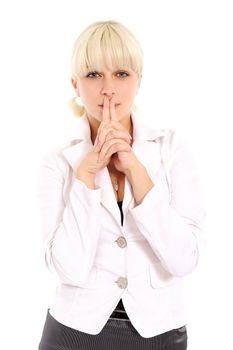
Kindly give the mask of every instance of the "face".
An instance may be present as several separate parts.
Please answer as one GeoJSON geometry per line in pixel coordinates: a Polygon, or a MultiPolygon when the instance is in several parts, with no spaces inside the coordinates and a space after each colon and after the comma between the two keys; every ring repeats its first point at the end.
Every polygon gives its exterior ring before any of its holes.
{"type": "Polygon", "coordinates": [[[129,68],[117,69],[110,71],[104,68],[99,72],[90,70],[85,77],[80,78],[76,81],[72,81],[77,93],[80,97],[89,117],[93,118],[101,122],[102,116],[104,96],[108,96],[110,99],[114,94],[116,103],[115,105],[117,117],[119,121],[130,117],[132,106],[139,87],[139,80],[137,74],[129,68]]]}

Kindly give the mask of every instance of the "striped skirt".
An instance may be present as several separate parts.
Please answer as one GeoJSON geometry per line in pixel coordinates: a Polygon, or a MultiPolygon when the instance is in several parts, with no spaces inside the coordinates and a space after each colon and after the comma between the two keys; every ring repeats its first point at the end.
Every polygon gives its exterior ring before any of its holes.
{"type": "Polygon", "coordinates": [[[119,350],[183,350],[187,350],[187,334],[185,326],[150,338],[144,338],[138,333],[131,323],[129,319],[123,319],[110,317],[106,324],[100,333],[96,335],[93,335],[82,332],[66,326],[60,323],[51,316],[48,310],[46,319],[41,339],[39,346],[39,350],[119,350]]]}

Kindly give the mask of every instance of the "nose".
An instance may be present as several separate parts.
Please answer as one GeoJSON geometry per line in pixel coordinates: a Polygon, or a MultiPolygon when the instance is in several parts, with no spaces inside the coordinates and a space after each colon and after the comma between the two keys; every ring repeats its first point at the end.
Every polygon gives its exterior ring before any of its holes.
{"type": "Polygon", "coordinates": [[[110,91],[106,91],[102,93],[104,95],[110,98],[114,96],[115,93],[109,90],[110,91]]]}
{"type": "Polygon", "coordinates": [[[110,98],[115,94],[116,94],[116,90],[114,84],[114,82],[113,81],[109,79],[105,79],[103,83],[103,85],[101,90],[101,94],[104,95],[105,95],[110,98]]]}

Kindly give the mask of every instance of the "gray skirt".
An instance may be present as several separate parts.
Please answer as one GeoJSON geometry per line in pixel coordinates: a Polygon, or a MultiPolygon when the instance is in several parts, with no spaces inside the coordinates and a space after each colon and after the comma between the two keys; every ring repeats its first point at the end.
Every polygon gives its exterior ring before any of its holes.
{"type": "Polygon", "coordinates": [[[131,323],[129,319],[119,319],[110,317],[106,324],[100,333],[96,335],[92,335],[87,333],[82,332],[66,326],[60,323],[52,317],[48,310],[46,319],[39,346],[39,350],[119,350],[183,350],[187,350],[187,337],[186,326],[178,328],[150,338],[144,338],[138,333],[131,323]]]}

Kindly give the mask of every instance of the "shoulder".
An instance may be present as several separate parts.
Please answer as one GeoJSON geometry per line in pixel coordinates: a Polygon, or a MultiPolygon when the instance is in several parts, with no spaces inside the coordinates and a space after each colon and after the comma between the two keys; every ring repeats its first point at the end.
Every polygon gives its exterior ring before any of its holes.
{"type": "Polygon", "coordinates": [[[171,165],[175,163],[179,160],[187,158],[191,159],[194,158],[193,153],[184,135],[179,131],[175,129],[170,128],[162,129],[158,129],[148,128],[150,136],[156,143],[160,145],[161,151],[161,155],[164,161],[171,165]]]}
{"type": "Polygon", "coordinates": [[[156,141],[156,142],[172,144],[173,142],[176,138],[176,134],[177,134],[176,130],[169,128],[157,128],[153,126],[150,125],[149,122],[146,122],[136,114],[131,114],[132,118],[134,133],[135,138],[137,138],[146,140],[151,141],[156,141]]]}
{"type": "Polygon", "coordinates": [[[186,143],[184,138],[182,134],[178,131],[174,129],[163,129],[164,134],[162,138],[161,139],[162,144],[167,147],[168,147],[171,152],[173,152],[178,148],[176,147],[180,147],[186,143]]]}
{"type": "Polygon", "coordinates": [[[67,161],[66,157],[64,156],[64,152],[68,149],[69,149],[79,143],[81,140],[74,139],[70,139],[59,146],[55,146],[49,150],[43,155],[41,160],[40,167],[42,169],[49,169],[54,171],[55,172],[65,173],[69,167],[69,163],[67,161]]]}

